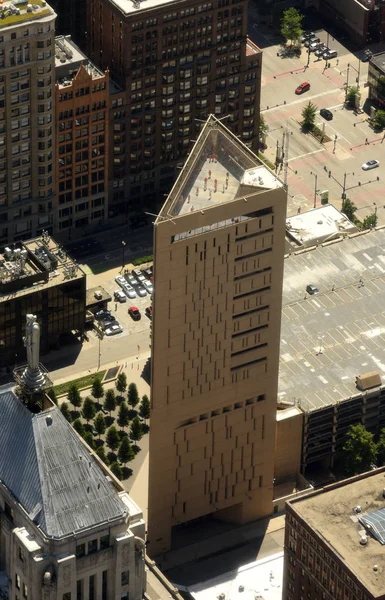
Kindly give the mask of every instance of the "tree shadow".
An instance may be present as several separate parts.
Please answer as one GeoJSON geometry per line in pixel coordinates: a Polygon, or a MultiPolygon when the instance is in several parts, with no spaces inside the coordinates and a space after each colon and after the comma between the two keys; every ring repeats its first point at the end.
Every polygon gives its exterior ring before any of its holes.
{"type": "Polygon", "coordinates": [[[105,419],[106,426],[107,428],[109,427],[114,423],[115,419],[114,417],[107,415],[106,414],[105,419]]]}
{"type": "Polygon", "coordinates": [[[128,412],[128,417],[131,422],[137,415],[138,414],[136,410],[131,408],[128,412]]]}
{"type": "Polygon", "coordinates": [[[127,479],[132,476],[133,472],[134,471],[130,468],[124,466],[123,465],[122,470],[123,479],[127,479]]]}
{"type": "Polygon", "coordinates": [[[117,461],[117,456],[115,452],[111,451],[110,450],[107,454],[107,457],[110,463],[111,464],[117,461]]]}
{"type": "Polygon", "coordinates": [[[81,417],[80,411],[76,410],[71,410],[70,412],[72,420],[73,421],[81,417]]]}
{"type": "Polygon", "coordinates": [[[124,430],[119,430],[118,433],[118,434],[121,441],[124,437],[128,437],[128,432],[124,430]]]}
{"type": "Polygon", "coordinates": [[[98,448],[103,446],[104,445],[104,441],[101,439],[97,438],[96,440],[95,438],[95,447],[98,448]]]}
{"type": "Polygon", "coordinates": [[[142,424],[142,429],[144,434],[148,433],[150,429],[150,426],[147,424],[142,424]]]}
{"type": "Polygon", "coordinates": [[[136,455],[141,451],[141,448],[135,443],[133,443],[132,446],[133,450],[136,455]]]}

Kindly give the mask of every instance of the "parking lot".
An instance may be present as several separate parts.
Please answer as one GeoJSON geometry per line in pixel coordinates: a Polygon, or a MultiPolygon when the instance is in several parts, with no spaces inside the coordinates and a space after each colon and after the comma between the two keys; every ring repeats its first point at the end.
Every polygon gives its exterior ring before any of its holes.
{"type": "MultiPolygon", "coordinates": [[[[265,156],[275,163],[276,147],[283,147],[283,132],[288,131],[288,141],[283,149],[287,151],[288,215],[320,205],[320,191],[329,190],[329,201],[340,210],[344,179],[346,183],[346,194],[358,207],[357,216],[361,219],[376,210],[380,225],[385,223],[385,204],[383,195],[385,160],[385,145],[382,134],[374,133],[368,122],[369,110],[367,82],[368,62],[362,62],[366,50],[351,53],[341,41],[323,29],[313,30],[323,43],[338,53],[337,57],[326,61],[310,53],[309,66],[307,49],[303,47],[300,57],[280,57],[281,39],[271,30],[254,22],[249,30],[249,34],[255,43],[263,49],[263,59],[261,111],[269,128],[265,156]],[[322,144],[310,134],[303,133],[300,124],[302,111],[309,101],[317,106],[316,123],[330,140],[322,144]],[[346,83],[360,86],[362,110],[357,112],[344,107],[346,83]],[[362,164],[376,158],[380,164],[379,168],[366,172],[362,168],[362,164]],[[310,82],[310,89],[301,95],[296,95],[295,90],[302,82],[310,82]],[[328,122],[318,113],[321,108],[330,109],[334,118],[328,122]]],[[[385,51],[385,47],[377,46],[371,49],[375,52],[385,51]]],[[[285,168],[279,172],[285,178],[285,168]]]]}

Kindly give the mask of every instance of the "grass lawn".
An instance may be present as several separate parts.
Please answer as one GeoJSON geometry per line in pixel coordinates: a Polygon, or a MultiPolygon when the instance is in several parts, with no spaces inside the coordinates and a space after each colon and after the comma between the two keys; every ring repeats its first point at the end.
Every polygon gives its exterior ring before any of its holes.
{"type": "Polygon", "coordinates": [[[83,377],[54,386],[54,390],[57,397],[58,396],[67,393],[71,385],[75,383],[79,390],[86,387],[91,386],[96,378],[102,379],[107,371],[103,370],[96,373],[90,374],[83,377]]]}

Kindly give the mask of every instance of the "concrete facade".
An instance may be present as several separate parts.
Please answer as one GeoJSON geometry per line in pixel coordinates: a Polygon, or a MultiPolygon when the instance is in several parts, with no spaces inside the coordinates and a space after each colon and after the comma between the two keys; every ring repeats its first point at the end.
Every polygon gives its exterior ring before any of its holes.
{"type": "Polygon", "coordinates": [[[289,481],[296,481],[298,475],[301,469],[302,440],[304,415],[297,407],[277,412],[277,422],[276,439],[274,459],[275,463],[274,472],[274,477],[276,485],[289,481]]]}
{"type": "Polygon", "coordinates": [[[55,148],[54,105],[54,64],[55,58],[54,43],[56,14],[44,1],[39,0],[27,11],[27,3],[20,9],[13,6],[12,2],[4,2],[0,9],[3,15],[0,21],[0,244],[29,238],[39,234],[44,229],[52,232],[54,217],[55,169],[54,152],[55,148]],[[10,9],[18,12],[11,15],[10,9]]]}
{"type": "Polygon", "coordinates": [[[155,223],[154,244],[154,271],[155,291],[153,305],[151,422],[149,464],[148,552],[152,557],[170,549],[172,527],[207,515],[241,524],[269,515],[272,511],[277,389],[286,202],[286,189],[273,173],[214,117],[210,117],[155,223]]]}

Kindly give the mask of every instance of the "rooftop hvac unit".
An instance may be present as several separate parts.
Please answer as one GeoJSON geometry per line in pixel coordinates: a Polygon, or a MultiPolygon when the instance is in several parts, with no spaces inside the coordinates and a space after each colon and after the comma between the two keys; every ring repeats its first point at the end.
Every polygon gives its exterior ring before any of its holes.
{"type": "Polygon", "coordinates": [[[380,386],[382,383],[381,378],[378,372],[373,371],[359,376],[356,379],[356,385],[359,390],[365,391],[374,387],[380,386]]]}

